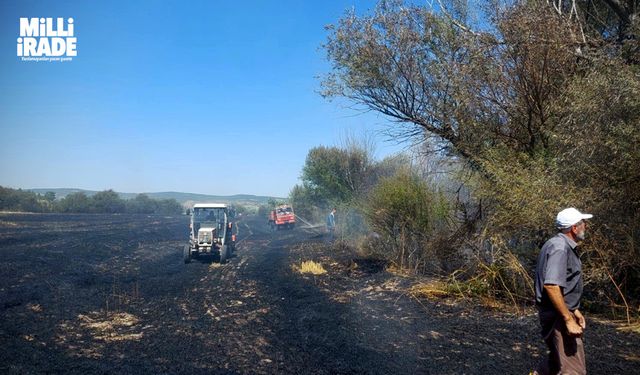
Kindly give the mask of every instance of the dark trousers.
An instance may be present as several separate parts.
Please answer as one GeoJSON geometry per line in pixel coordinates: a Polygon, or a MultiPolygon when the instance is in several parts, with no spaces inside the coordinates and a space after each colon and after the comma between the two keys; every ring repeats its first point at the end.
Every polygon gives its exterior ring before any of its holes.
{"type": "Polygon", "coordinates": [[[542,375],[553,374],[562,374],[581,375],[586,374],[586,366],[583,342],[582,337],[570,336],[567,332],[564,320],[561,316],[554,311],[540,311],[539,315],[542,328],[542,335],[549,350],[548,358],[543,359],[540,363],[537,370],[538,374],[542,375]]]}
{"type": "Polygon", "coordinates": [[[329,242],[333,242],[335,238],[335,227],[327,227],[327,234],[326,241],[329,242]]]}

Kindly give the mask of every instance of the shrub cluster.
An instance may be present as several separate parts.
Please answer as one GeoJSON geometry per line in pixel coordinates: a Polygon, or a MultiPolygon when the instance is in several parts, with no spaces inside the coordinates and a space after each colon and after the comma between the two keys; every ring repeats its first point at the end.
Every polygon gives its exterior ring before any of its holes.
{"type": "Polygon", "coordinates": [[[424,181],[408,170],[401,170],[394,176],[384,178],[372,189],[364,206],[365,216],[372,230],[379,236],[389,260],[399,267],[423,272],[440,268],[439,249],[433,249],[437,239],[445,233],[451,218],[451,210],[447,198],[441,193],[436,191],[424,181]]]}
{"type": "Polygon", "coordinates": [[[155,200],[144,194],[138,194],[135,198],[127,200],[121,198],[112,190],[101,191],[91,196],[81,192],[72,193],[58,200],[53,192],[48,192],[43,195],[19,189],[0,187],[0,210],[4,210],[24,212],[48,212],[71,213],[124,213],[147,214],[179,214],[183,212],[182,206],[174,199],[155,200]]]}

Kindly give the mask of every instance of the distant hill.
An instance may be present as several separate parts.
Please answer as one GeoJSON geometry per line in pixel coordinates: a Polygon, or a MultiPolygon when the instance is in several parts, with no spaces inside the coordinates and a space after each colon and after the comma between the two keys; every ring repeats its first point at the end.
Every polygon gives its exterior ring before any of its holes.
{"type": "MultiPolygon", "coordinates": [[[[244,194],[240,194],[228,196],[224,196],[177,192],[155,192],[151,193],[143,193],[154,199],[174,199],[184,205],[190,205],[194,203],[218,202],[251,206],[257,206],[267,203],[269,199],[273,198],[281,200],[285,198],[278,197],[260,196],[244,194]]],[[[68,188],[46,188],[44,189],[24,189],[40,194],[44,194],[47,192],[54,192],[56,195],[56,199],[61,199],[72,193],[82,192],[88,196],[95,195],[98,191],[68,188]]],[[[138,193],[127,193],[117,192],[120,197],[124,199],[133,199],[138,193]]]]}

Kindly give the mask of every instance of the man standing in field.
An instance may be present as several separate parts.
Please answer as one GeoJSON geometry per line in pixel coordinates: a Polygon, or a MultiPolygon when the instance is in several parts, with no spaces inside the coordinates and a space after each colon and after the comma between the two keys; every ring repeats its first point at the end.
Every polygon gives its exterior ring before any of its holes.
{"type": "Polygon", "coordinates": [[[547,241],[543,246],[538,258],[535,279],[535,293],[544,340],[550,352],[548,357],[541,362],[536,373],[541,375],[552,374],[586,374],[586,364],[582,336],[586,326],[586,321],[579,309],[583,287],[582,266],[577,251],[578,244],[585,239],[586,224],[584,220],[592,218],[592,214],[584,214],[573,208],[567,208],[558,213],[556,223],[559,233],[547,241]]]}
{"type": "Polygon", "coordinates": [[[332,241],[334,240],[335,232],[335,217],[336,209],[335,206],[327,217],[327,224],[326,222],[327,227],[328,241],[332,241]]]}

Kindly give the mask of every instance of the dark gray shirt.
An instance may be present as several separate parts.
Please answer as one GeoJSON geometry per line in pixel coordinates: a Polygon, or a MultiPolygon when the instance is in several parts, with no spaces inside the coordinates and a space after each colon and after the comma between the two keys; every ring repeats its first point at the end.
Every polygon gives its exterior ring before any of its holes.
{"type": "Polygon", "coordinates": [[[557,285],[561,287],[564,297],[565,304],[569,310],[574,310],[580,308],[580,300],[583,290],[582,266],[581,261],[577,254],[575,249],[577,245],[574,241],[562,233],[559,233],[544,244],[539,255],[537,265],[535,279],[535,288],[536,302],[542,311],[554,309],[549,298],[543,288],[545,284],[557,285]]]}

